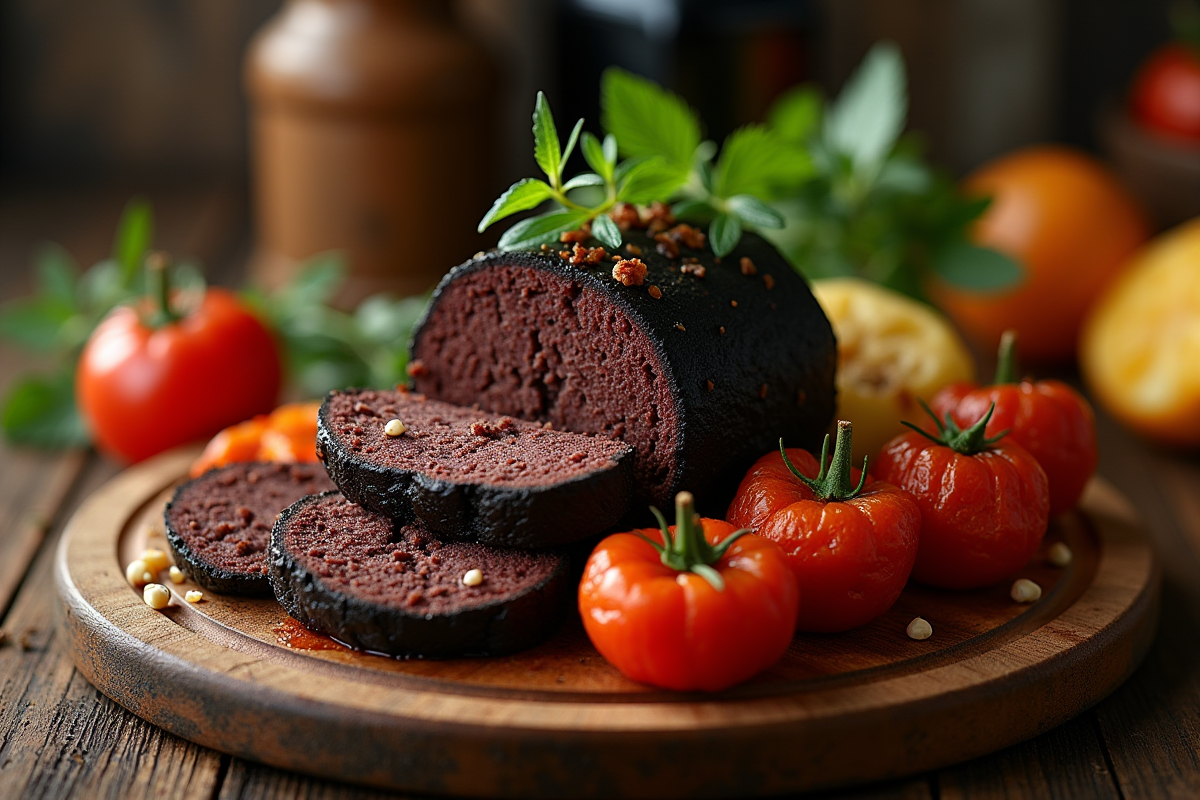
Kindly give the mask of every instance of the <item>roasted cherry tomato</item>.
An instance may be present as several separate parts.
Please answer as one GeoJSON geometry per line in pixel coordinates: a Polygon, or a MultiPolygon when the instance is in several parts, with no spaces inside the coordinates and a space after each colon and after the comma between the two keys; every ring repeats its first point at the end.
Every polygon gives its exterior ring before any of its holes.
{"type": "Polygon", "coordinates": [[[262,415],[224,429],[211,439],[202,454],[192,466],[190,475],[197,476],[210,469],[230,463],[252,461],[293,462],[317,462],[316,447],[317,418],[320,402],[284,404],[267,415],[262,415]]]}
{"type": "Polygon", "coordinates": [[[1015,332],[1007,330],[1002,338],[997,371],[993,385],[981,387],[970,384],[956,384],[943,388],[929,404],[939,418],[948,414],[960,428],[970,426],[994,405],[995,409],[984,431],[988,437],[1007,430],[1007,442],[1018,444],[1030,453],[1044,469],[1049,483],[1051,516],[1057,515],[1075,508],[1098,463],[1098,454],[1094,415],[1091,406],[1079,393],[1063,382],[1052,380],[1017,380],[1015,332]]]}
{"type": "Polygon", "coordinates": [[[579,591],[579,609],[587,634],[598,651],[622,673],[633,680],[675,690],[720,690],[745,680],[775,663],[783,655],[792,637],[801,594],[781,550],[771,542],[719,520],[701,519],[694,511],[693,497],[684,491],[676,497],[677,525],[669,527],[659,514],[660,529],[650,528],[612,535],[601,541],[588,559],[579,591]]]}
{"type": "Polygon", "coordinates": [[[749,528],[780,545],[805,597],[796,627],[803,631],[826,632],[840,631],[863,625],[888,610],[898,598],[908,578],[916,556],[921,515],[914,498],[891,484],[870,480],[858,470],[851,470],[852,425],[840,420],[832,460],[827,466],[828,436],[819,461],[802,449],[783,450],[761,457],[744,478],[727,515],[731,523],[749,528]]]}
{"type": "Polygon", "coordinates": [[[262,323],[225,289],[208,289],[194,311],[180,316],[171,306],[173,296],[167,284],[166,262],[152,257],[149,274],[157,289],[153,308],[118,307],[97,327],[85,347],[76,370],[76,399],[99,447],[128,461],[137,461],[180,444],[208,438],[224,427],[274,408],[282,378],[276,344],[262,323]]]}
{"type": "Polygon", "coordinates": [[[1141,67],[1136,77],[1131,91],[1130,104],[1134,117],[1144,128],[1170,136],[1181,137],[1200,145],[1200,51],[1183,43],[1173,43],[1161,47],[1141,67]]]}
{"type": "Polygon", "coordinates": [[[1048,525],[1049,491],[1045,473],[1034,458],[1017,444],[999,441],[1002,435],[986,439],[985,430],[991,414],[990,410],[964,431],[948,416],[944,423],[938,419],[936,435],[917,428],[892,440],[881,453],[875,467],[875,475],[910,492],[921,509],[920,544],[912,574],[914,580],[941,588],[968,589],[992,584],[1020,570],[1039,547],[1048,525]]]}

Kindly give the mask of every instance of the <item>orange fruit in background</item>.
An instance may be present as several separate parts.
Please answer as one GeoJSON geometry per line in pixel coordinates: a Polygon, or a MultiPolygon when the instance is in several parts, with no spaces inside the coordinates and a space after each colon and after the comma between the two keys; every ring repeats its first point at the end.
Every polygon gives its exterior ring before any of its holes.
{"type": "Polygon", "coordinates": [[[1105,408],[1129,428],[1166,444],[1184,447],[1200,447],[1200,217],[1160,236],[1143,249],[1093,308],[1085,324],[1080,349],[1080,368],[1090,390],[1105,408]]]}
{"type": "Polygon", "coordinates": [[[960,290],[940,282],[928,287],[931,298],[985,351],[994,351],[1004,330],[1012,327],[1020,332],[1022,359],[1041,363],[1065,361],[1074,357],[1079,330],[1087,310],[1147,237],[1150,229],[1139,207],[1103,164],[1080,152],[1062,146],[1034,146],[1011,153],[983,166],[964,181],[963,190],[970,195],[992,195],[993,202],[973,227],[971,238],[977,244],[998,249],[1019,261],[1027,274],[1016,289],[990,294],[960,290]]]}

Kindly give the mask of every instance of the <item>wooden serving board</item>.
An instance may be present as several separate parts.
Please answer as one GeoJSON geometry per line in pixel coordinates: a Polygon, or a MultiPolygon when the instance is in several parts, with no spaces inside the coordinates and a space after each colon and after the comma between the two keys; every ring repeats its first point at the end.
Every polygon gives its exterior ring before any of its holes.
{"type": "Polygon", "coordinates": [[[1009,583],[973,592],[947,592],[910,586],[891,611],[865,628],[837,635],[798,635],[780,664],[746,684],[719,694],[676,694],[626,681],[593,650],[575,616],[545,645],[511,657],[445,661],[397,660],[356,652],[299,628],[274,601],[225,598],[208,593],[198,606],[182,601],[189,584],[168,584],[175,596],[166,611],[152,611],[124,580],[124,567],[149,545],[164,549],[161,508],[196,453],[178,450],[127,470],[91,497],[72,520],[59,548],[56,573],[61,627],[78,667],[102,692],[140,716],[193,742],[283,768],[396,789],[480,796],[748,796],[844,785],[924,771],[997,750],[1060,724],[1109,694],[1138,664],[1155,633],[1160,571],[1132,509],[1110,485],[1094,481],[1079,512],[1054,521],[1042,550],[1021,573],[1044,587],[1042,600],[1019,606],[1008,597],[1009,583]],[[1068,543],[1075,558],[1065,570],[1047,564],[1044,549],[1057,540],[1068,543]],[[931,622],[934,636],[921,642],[908,639],[904,628],[918,614],[931,622]]]}

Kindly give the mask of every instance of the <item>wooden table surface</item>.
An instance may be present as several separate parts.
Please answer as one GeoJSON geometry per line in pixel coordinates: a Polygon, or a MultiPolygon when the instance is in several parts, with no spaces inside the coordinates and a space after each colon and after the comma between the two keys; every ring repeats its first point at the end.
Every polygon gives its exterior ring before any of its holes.
{"type": "MultiPolygon", "coordinates": [[[[148,724],[102,696],[75,669],[54,631],[51,565],[56,542],[66,521],[86,496],[118,472],[120,466],[92,452],[41,452],[0,445],[0,629],[6,635],[0,647],[0,797],[211,798],[365,798],[398,796],[283,772],[196,746],[148,724]]],[[[1165,578],[1161,619],[1154,645],[1141,668],[1113,695],[1072,721],[1003,752],[918,777],[833,793],[837,798],[987,798],[1046,797],[1131,798],[1200,796],[1200,457],[1164,451],[1139,441],[1101,414],[1101,473],[1123,490],[1140,511],[1163,563],[1165,578]]],[[[41,241],[61,242],[86,266],[107,254],[119,211],[132,191],[109,185],[100,188],[5,187],[0,195],[0,300],[28,292],[31,255],[41,241]]],[[[159,247],[202,258],[214,283],[236,283],[250,251],[247,205],[236,179],[181,187],[136,188],[155,202],[159,247]]],[[[0,391],[6,391],[17,374],[37,362],[6,344],[0,346],[0,391]]]]}

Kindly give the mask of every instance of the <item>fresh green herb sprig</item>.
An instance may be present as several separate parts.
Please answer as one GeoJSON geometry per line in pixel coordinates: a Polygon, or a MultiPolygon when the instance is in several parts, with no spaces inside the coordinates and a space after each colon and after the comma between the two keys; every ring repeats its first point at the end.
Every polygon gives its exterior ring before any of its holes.
{"type": "Polygon", "coordinates": [[[650,81],[617,68],[607,69],[601,80],[602,123],[609,134],[616,137],[621,152],[631,157],[663,159],[675,172],[677,190],[651,199],[674,202],[673,211],[678,218],[708,225],[709,242],[715,254],[723,257],[737,245],[744,228],[775,229],[783,227],[785,219],[766,202],[779,195],[788,186],[805,178],[812,170],[811,160],[804,150],[790,145],[782,136],[765,125],[750,124],[731,133],[719,150],[715,142],[702,140],[699,117],[682,99],[650,81]]]}
{"type": "Polygon", "coordinates": [[[674,192],[683,180],[663,157],[655,156],[632,158],[618,163],[618,145],[611,133],[602,141],[589,132],[582,132],[583,119],[578,120],[562,149],[548,101],[539,91],[533,116],[535,159],[548,179],[526,178],[518,181],[499,197],[477,226],[480,233],[493,223],[513,214],[532,209],[547,201],[553,201],[554,209],[524,220],[509,228],[498,242],[502,249],[523,249],[557,241],[562,233],[577,229],[590,221],[593,235],[609,248],[618,248],[622,242],[621,230],[606,214],[618,203],[645,204],[674,192]],[[591,172],[582,173],[564,182],[562,173],[578,141],[591,172]],[[591,205],[576,191],[588,187],[603,187],[591,205]]]}
{"type": "Polygon", "coordinates": [[[966,235],[970,224],[982,214],[991,200],[964,196],[950,177],[924,164],[917,139],[901,136],[907,113],[907,93],[903,59],[894,45],[885,43],[874,46],[835,101],[826,104],[817,88],[800,86],[783,95],[769,112],[768,126],[791,145],[810,153],[814,170],[782,195],[775,204],[788,223],[768,236],[792,263],[809,278],[858,275],[922,299],[924,283],[931,275],[960,288],[982,292],[1003,290],[1022,280],[1022,268],[1005,254],[972,244],[966,235]]]}

